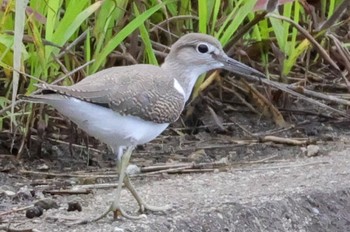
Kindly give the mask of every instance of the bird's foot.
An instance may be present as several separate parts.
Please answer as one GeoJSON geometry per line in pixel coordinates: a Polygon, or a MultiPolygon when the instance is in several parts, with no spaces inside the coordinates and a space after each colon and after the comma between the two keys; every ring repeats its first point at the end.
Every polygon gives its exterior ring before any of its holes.
{"type": "Polygon", "coordinates": [[[69,223],[66,225],[76,225],[87,224],[89,223],[98,221],[108,215],[108,213],[113,212],[114,218],[114,220],[123,217],[127,219],[134,220],[146,219],[148,217],[144,214],[143,214],[136,216],[131,215],[127,213],[118,205],[114,203],[111,204],[111,205],[104,213],[97,217],[92,219],[85,219],[73,222],[74,223],[69,223]]]}
{"type": "Polygon", "coordinates": [[[121,208],[119,206],[119,208],[113,211],[114,217],[114,219],[119,219],[117,218],[123,217],[131,220],[135,220],[146,219],[147,217],[145,214],[141,214],[137,216],[131,215],[127,213],[121,208]]]}
{"type": "Polygon", "coordinates": [[[147,204],[143,202],[142,203],[140,206],[139,212],[143,213],[147,211],[158,212],[164,212],[172,208],[172,205],[159,206],[155,206],[147,204]]]}

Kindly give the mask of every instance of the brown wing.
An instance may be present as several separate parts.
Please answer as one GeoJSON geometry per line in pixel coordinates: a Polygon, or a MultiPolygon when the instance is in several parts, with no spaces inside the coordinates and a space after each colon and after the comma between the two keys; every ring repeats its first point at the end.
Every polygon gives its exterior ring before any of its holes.
{"type": "Polygon", "coordinates": [[[86,101],[108,107],[117,112],[123,115],[132,115],[140,118],[158,123],[167,123],[174,122],[179,116],[185,104],[183,95],[175,90],[173,80],[164,74],[162,69],[156,66],[148,65],[134,65],[132,66],[126,66],[110,68],[99,72],[85,78],[81,81],[74,85],[70,86],[40,85],[45,90],[49,90],[60,94],[77,98],[86,101]]]}

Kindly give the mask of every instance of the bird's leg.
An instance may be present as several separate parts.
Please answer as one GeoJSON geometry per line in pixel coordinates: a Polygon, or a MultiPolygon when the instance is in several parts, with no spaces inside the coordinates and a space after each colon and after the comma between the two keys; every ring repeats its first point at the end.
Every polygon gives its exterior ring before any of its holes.
{"type": "Polygon", "coordinates": [[[145,217],[143,215],[137,216],[133,216],[128,214],[121,208],[120,203],[120,199],[122,187],[123,181],[124,183],[125,173],[126,167],[127,167],[134,147],[128,147],[127,149],[120,159],[118,157],[117,166],[118,172],[119,174],[119,178],[115,201],[113,201],[111,205],[107,211],[97,218],[95,219],[96,221],[104,217],[110,212],[112,211],[114,213],[114,217],[115,219],[119,217],[120,216],[122,216],[129,219],[140,219],[145,217]]]}
{"type": "Polygon", "coordinates": [[[124,178],[124,184],[126,188],[130,191],[136,200],[140,208],[140,212],[144,214],[145,210],[156,211],[165,211],[171,208],[171,205],[161,206],[153,206],[146,203],[144,201],[140,196],[132,184],[130,180],[128,175],[126,174],[124,178]]]}
{"type": "Polygon", "coordinates": [[[128,147],[124,154],[122,156],[118,156],[117,163],[117,169],[119,176],[118,185],[115,199],[112,203],[111,205],[104,213],[97,217],[93,219],[83,220],[72,224],[86,224],[91,222],[95,222],[105,217],[109,212],[113,212],[114,213],[114,217],[115,219],[120,216],[122,216],[129,219],[133,219],[133,220],[145,218],[145,215],[133,216],[128,214],[122,209],[120,205],[120,201],[122,186],[124,180],[125,174],[125,170],[129,162],[134,147],[128,147]]]}

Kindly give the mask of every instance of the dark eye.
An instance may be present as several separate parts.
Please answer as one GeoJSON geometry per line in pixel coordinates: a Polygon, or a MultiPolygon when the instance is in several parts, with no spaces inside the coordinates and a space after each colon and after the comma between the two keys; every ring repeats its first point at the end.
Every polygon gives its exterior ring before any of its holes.
{"type": "Polygon", "coordinates": [[[205,44],[199,44],[197,47],[197,51],[201,53],[207,53],[209,49],[207,45],[205,44]]]}

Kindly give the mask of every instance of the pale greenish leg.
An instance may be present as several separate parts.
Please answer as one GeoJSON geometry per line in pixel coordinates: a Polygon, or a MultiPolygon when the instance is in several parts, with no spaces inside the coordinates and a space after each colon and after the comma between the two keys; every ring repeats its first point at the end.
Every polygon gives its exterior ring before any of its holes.
{"type": "Polygon", "coordinates": [[[161,206],[153,206],[146,203],[144,201],[140,196],[132,184],[130,180],[128,175],[126,174],[124,178],[124,184],[126,188],[130,191],[136,200],[140,208],[140,212],[142,213],[146,211],[144,210],[157,211],[165,211],[171,208],[171,205],[161,206]]]}
{"type": "Polygon", "coordinates": [[[123,181],[124,183],[125,173],[126,167],[128,166],[131,155],[134,148],[135,147],[128,147],[124,154],[122,156],[120,161],[118,161],[118,165],[117,169],[119,174],[119,178],[115,201],[113,201],[113,202],[108,210],[100,216],[93,220],[95,221],[99,220],[104,217],[110,212],[114,212],[114,218],[117,218],[118,216],[122,216],[126,218],[135,220],[138,219],[144,218],[144,215],[137,216],[133,216],[128,214],[121,208],[120,203],[121,193],[122,187],[123,181]]]}
{"type": "Polygon", "coordinates": [[[136,200],[139,206],[142,213],[146,210],[155,211],[164,211],[169,209],[172,207],[169,205],[160,207],[149,205],[142,199],[132,184],[128,176],[125,171],[129,163],[130,158],[134,147],[128,147],[124,154],[120,158],[117,163],[117,171],[119,175],[118,185],[116,195],[115,201],[111,205],[104,213],[97,217],[93,219],[87,219],[71,224],[86,224],[91,222],[95,222],[107,216],[109,212],[114,212],[114,218],[121,216],[129,219],[136,220],[140,219],[145,218],[145,215],[133,216],[128,214],[121,208],[120,203],[121,192],[123,182],[125,186],[131,193],[136,200]]]}
{"type": "Polygon", "coordinates": [[[121,157],[119,161],[118,159],[117,165],[117,169],[119,176],[118,184],[115,201],[114,200],[112,204],[111,205],[104,213],[97,217],[93,219],[83,220],[72,224],[86,224],[90,222],[95,222],[103,218],[108,215],[109,211],[114,213],[114,218],[116,218],[120,216],[124,217],[128,219],[136,220],[140,219],[145,218],[145,215],[133,216],[128,214],[121,208],[120,203],[120,199],[121,195],[122,185],[124,181],[126,167],[127,167],[134,147],[128,147],[124,154],[121,157]]]}

